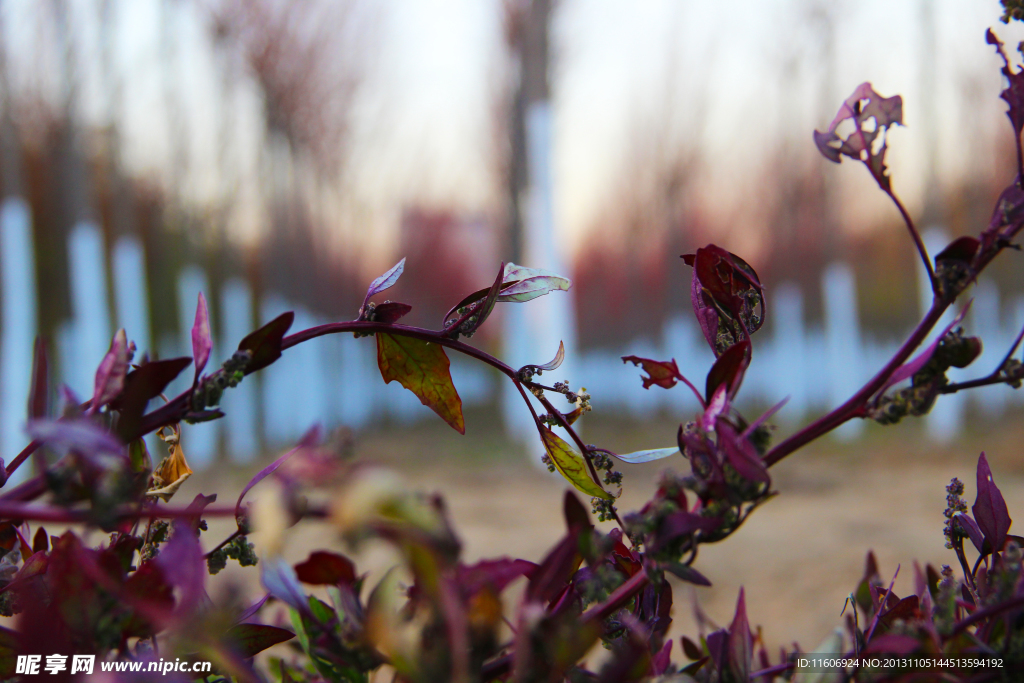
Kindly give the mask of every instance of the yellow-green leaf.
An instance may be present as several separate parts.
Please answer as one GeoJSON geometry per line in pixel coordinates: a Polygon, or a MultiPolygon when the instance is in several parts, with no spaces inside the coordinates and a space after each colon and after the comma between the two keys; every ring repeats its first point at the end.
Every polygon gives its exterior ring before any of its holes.
{"type": "Polygon", "coordinates": [[[541,427],[544,444],[548,455],[557,470],[580,491],[590,496],[612,500],[613,496],[603,489],[591,478],[586,462],[581,454],[577,452],[568,444],[547,427],[541,427]]]}
{"type": "Polygon", "coordinates": [[[465,433],[461,400],[452,382],[449,361],[442,346],[406,336],[376,333],[378,364],[382,377],[386,383],[396,380],[416,395],[424,405],[430,408],[461,434],[465,433]]]}

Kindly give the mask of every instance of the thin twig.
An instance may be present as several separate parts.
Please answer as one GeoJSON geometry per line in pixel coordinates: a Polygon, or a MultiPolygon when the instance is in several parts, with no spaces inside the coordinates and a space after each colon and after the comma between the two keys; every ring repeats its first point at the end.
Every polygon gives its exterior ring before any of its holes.
{"type": "Polygon", "coordinates": [[[921,237],[915,226],[911,217],[895,193],[889,188],[885,188],[885,192],[895,204],[899,211],[913,240],[928,274],[933,294],[938,294],[939,288],[933,266],[921,237]]]}

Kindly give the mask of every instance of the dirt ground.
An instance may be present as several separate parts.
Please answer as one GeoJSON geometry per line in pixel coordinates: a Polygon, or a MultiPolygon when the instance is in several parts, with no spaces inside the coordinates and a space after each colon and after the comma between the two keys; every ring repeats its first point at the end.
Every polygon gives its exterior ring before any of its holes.
{"type": "MultiPolygon", "coordinates": [[[[862,439],[844,444],[826,440],[791,456],[772,470],[773,486],[780,494],[756,511],[739,531],[721,543],[703,547],[694,566],[714,583],[709,589],[677,585],[673,635],[697,634],[691,601],[695,598],[714,623],[729,623],[740,587],[745,587],[750,621],[764,626],[763,637],[771,652],[797,641],[805,650],[815,647],[839,624],[844,600],[862,575],[866,551],[873,549],[886,579],[900,569],[894,591],[900,596],[912,591],[915,562],[957,566],[955,555],[945,548],[942,532],[945,486],[953,475],[966,482],[968,503],[974,500],[976,460],[984,447],[1012,515],[1024,513],[1024,428],[1018,416],[999,425],[988,425],[952,444],[937,446],[921,439],[919,424],[869,429],[862,439]]],[[[362,435],[355,444],[357,458],[389,464],[402,474],[412,489],[443,493],[463,544],[466,561],[505,555],[538,561],[562,535],[561,499],[566,483],[529,463],[523,451],[495,430],[481,427],[461,438],[431,423],[412,429],[393,429],[362,435]]],[[[297,562],[315,548],[333,548],[351,555],[372,581],[396,561],[384,546],[369,545],[352,554],[326,524],[304,523],[290,536],[284,553],[297,562]]],[[[660,421],[642,424],[615,424],[588,430],[586,440],[620,451],[671,444],[677,423],[660,421]]],[[[620,510],[638,509],[653,492],[658,472],[666,467],[683,468],[688,466],[680,458],[641,466],[622,465],[627,481],[620,510]]],[[[221,470],[217,475],[196,475],[179,496],[186,501],[196,492],[219,491],[222,501],[233,501],[248,475],[247,469],[221,470]]],[[[226,583],[239,581],[256,597],[258,572],[233,566],[210,581],[213,594],[226,583]]],[[[229,529],[227,522],[217,522],[204,537],[210,545],[229,529]]]]}

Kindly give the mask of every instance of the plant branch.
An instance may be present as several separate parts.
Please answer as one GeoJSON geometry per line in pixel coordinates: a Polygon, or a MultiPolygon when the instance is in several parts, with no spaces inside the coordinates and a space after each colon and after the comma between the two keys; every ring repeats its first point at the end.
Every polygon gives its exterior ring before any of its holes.
{"type": "Polygon", "coordinates": [[[603,620],[619,609],[649,584],[650,580],[645,569],[642,569],[620,586],[603,602],[591,608],[582,614],[580,618],[581,624],[596,620],[603,620]]]}
{"type": "Polygon", "coordinates": [[[898,209],[913,240],[925,267],[927,271],[933,294],[937,294],[939,288],[933,266],[921,237],[914,224],[912,219],[904,206],[895,193],[889,188],[884,188],[885,192],[895,204],[898,209]]]}
{"type": "Polygon", "coordinates": [[[12,460],[11,464],[5,467],[6,477],[10,477],[18,468],[18,467],[34,453],[35,453],[42,444],[43,443],[37,440],[33,440],[12,460]]]}
{"type": "Polygon", "coordinates": [[[1002,360],[990,374],[984,377],[959,383],[948,384],[939,391],[943,394],[951,394],[959,391],[978,387],[1005,383],[1024,379],[1024,365],[1018,367],[1016,371],[1008,374],[1005,370],[1007,364],[1011,359],[1024,338],[1024,329],[1023,327],[1011,347],[1002,360]]]}
{"type": "Polygon", "coordinates": [[[831,431],[850,419],[860,416],[868,400],[881,389],[892,375],[909,357],[924,340],[940,319],[953,300],[936,297],[927,313],[897,352],[881,370],[848,400],[832,411],[776,445],[765,456],[764,461],[767,466],[773,465],[804,445],[831,431]]]}

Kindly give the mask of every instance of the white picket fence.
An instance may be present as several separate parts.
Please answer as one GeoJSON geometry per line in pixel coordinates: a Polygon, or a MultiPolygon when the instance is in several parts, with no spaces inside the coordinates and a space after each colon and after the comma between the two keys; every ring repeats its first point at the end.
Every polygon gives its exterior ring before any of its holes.
{"type": "MultiPolygon", "coordinates": [[[[403,423],[432,418],[430,411],[396,382],[386,386],[378,375],[373,340],[334,334],[297,347],[273,365],[224,395],[225,420],[189,427],[189,455],[192,465],[203,468],[214,460],[221,430],[229,457],[241,463],[254,456],[261,435],[270,443],[284,444],[298,437],[312,423],[360,428],[385,419],[403,423]]],[[[789,395],[789,402],[779,419],[795,422],[843,401],[891,356],[905,331],[881,341],[860,331],[852,271],[839,262],[827,270],[822,285],[827,308],[823,328],[804,326],[801,295],[795,287],[784,285],[769,292],[769,325],[755,336],[755,350],[742,393],[745,401],[766,407],[789,395]]],[[[127,236],[112,246],[115,311],[107,309],[103,240],[96,224],[83,223],[73,228],[68,243],[73,317],[59,333],[56,347],[66,384],[81,396],[91,396],[93,371],[107,348],[114,325],[123,326],[142,352],[153,344],[163,358],[190,354],[189,332],[199,291],[209,292],[205,273],[194,265],[181,272],[178,284],[181,335],[153,341],[147,338],[149,313],[144,293],[145,259],[141,244],[127,236]]],[[[639,369],[620,361],[624,354],[676,360],[681,371],[699,387],[714,358],[688,310],[669,320],[659,340],[638,339],[618,351],[574,354],[550,381],[568,379],[573,387],[587,386],[596,407],[613,408],[637,417],[661,410],[688,420],[698,409],[691,392],[681,388],[642,390],[639,369]]],[[[36,317],[35,284],[29,213],[23,201],[8,198],[0,207],[0,286],[2,290],[0,346],[0,454],[8,463],[26,442],[23,431],[36,317]]],[[[985,340],[985,353],[969,370],[952,372],[955,379],[979,376],[992,370],[1024,323],[1024,297],[1005,307],[994,284],[983,279],[973,292],[974,302],[964,326],[985,340]]],[[[230,356],[236,343],[257,325],[287,310],[296,310],[295,331],[328,321],[273,294],[259,302],[259,320],[251,320],[252,295],[245,281],[231,280],[221,289],[223,318],[215,328],[225,331],[216,341],[211,367],[230,356]]],[[[537,302],[506,306],[506,327],[530,330],[507,355],[513,364],[544,363],[554,356],[558,342],[551,332],[552,309],[537,302]]],[[[490,401],[500,389],[499,377],[491,370],[452,354],[452,377],[465,406],[490,401]]],[[[950,439],[960,431],[966,396],[945,397],[928,418],[928,431],[935,439],[950,439]]],[[[1022,395],[1002,386],[973,391],[971,398],[988,416],[997,417],[1011,401],[1020,403],[1022,395]]],[[[529,414],[506,389],[504,416],[510,435],[530,434],[529,414]]],[[[167,391],[172,396],[187,388],[192,373],[184,372],[167,391]]],[[[860,425],[851,422],[838,435],[854,438],[860,425]]],[[[931,249],[945,241],[940,232],[928,234],[931,249]]]]}

